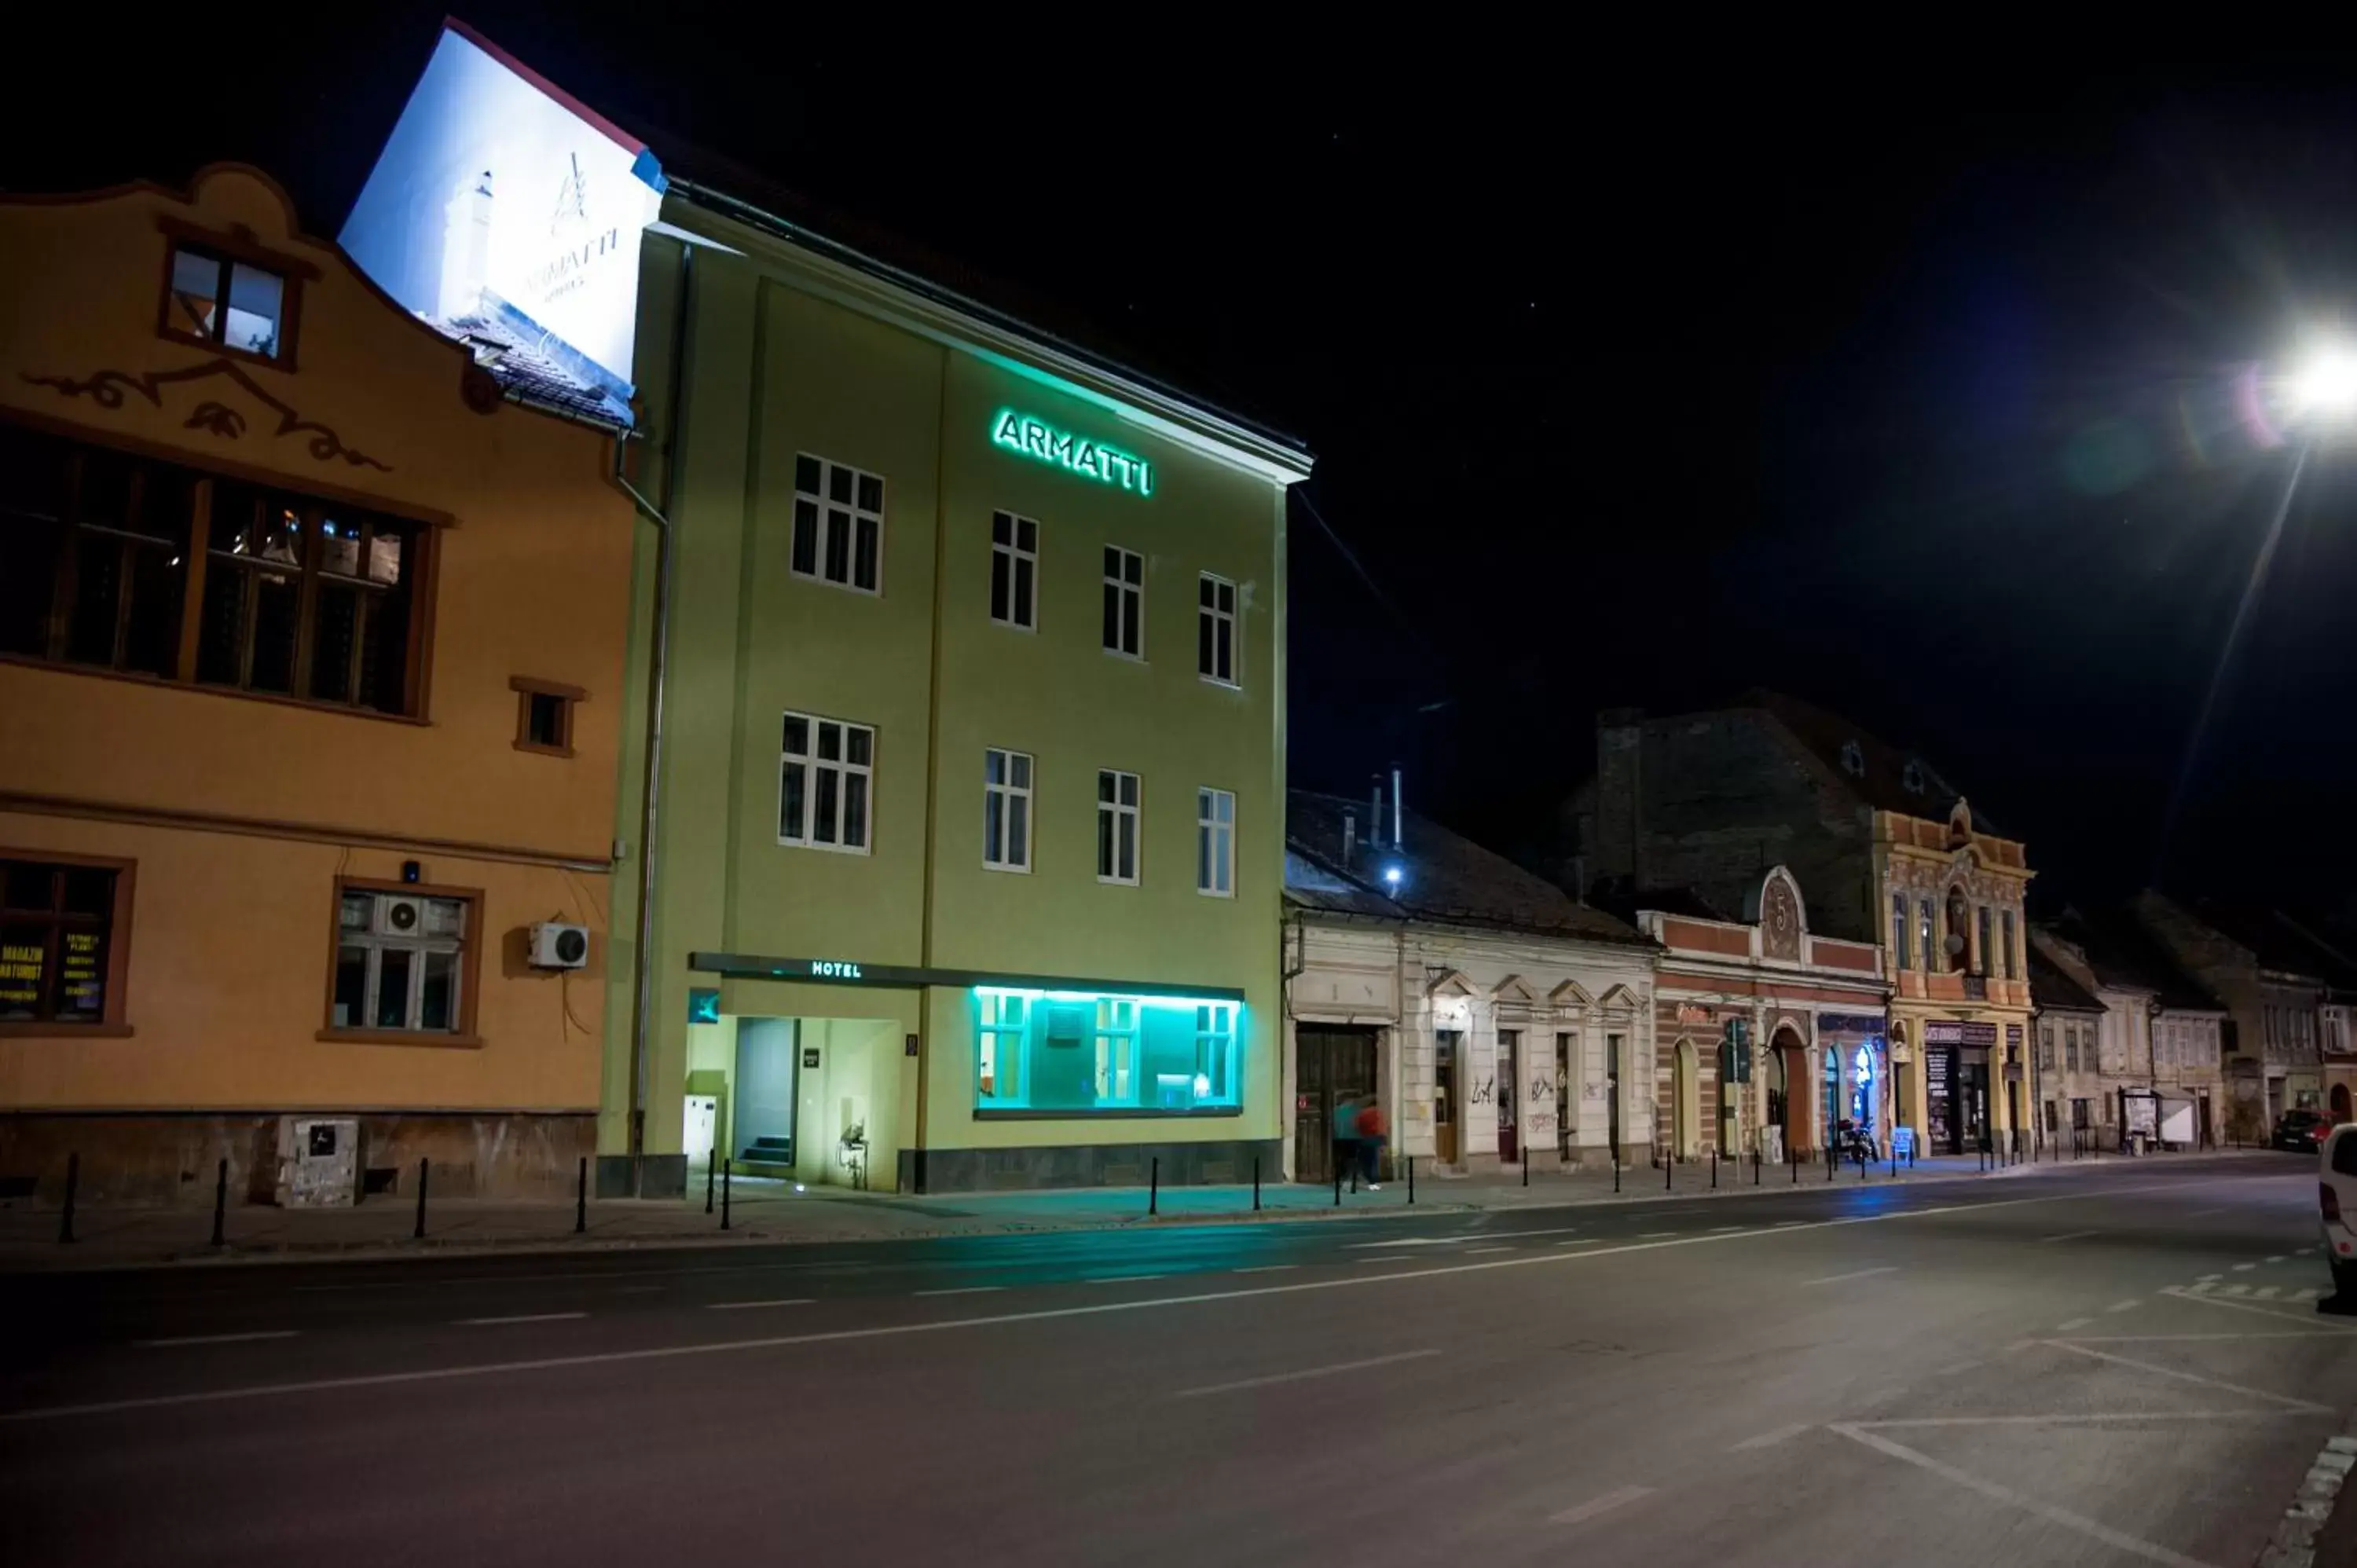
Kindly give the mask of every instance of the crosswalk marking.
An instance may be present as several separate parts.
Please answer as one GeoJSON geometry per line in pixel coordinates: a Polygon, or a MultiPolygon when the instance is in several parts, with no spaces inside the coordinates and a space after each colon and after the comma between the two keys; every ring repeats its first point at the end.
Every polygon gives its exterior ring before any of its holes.
{"type": "Polygon", "coordinates": [[[2279,1294],[2279,1287],[2274,1286],[2266,1286],[2259,1288],[2253,1292],[2253,1299],[2259,1299],[2263,1300],[2275,1298],[2279,1294]]]}
{"type": "Polygon", "coordinates": [[[2251,1294],[2252,1287],[2245,1284],[2234,1284],[2224,1287],[2224,1294],[2231,1296],[2241,1297],[2245,1297],[2251,1294]]]}

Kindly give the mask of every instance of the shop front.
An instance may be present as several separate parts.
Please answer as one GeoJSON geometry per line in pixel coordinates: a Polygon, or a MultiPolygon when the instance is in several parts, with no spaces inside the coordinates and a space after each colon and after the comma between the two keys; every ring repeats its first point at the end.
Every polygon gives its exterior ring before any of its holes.
{"type": "Polygon", "coordinates": [[[1845,1121],[1879,1150],[1887,1147],[1890,1127],[1894,1124],[1894,1089],[1884,1019],[1878,1015],[1820,1013],[1815,1020],[1822,1053],[1822,1092],[1829,1125],[1838,1131],[1845,1121]]]}
{"type": "Polygon", "coordinates": [[[1254,1080],[1249,1013],[1239,988],[968,972],[823,960],[694,952],[690,970],[720,983],[694,993],[704,1015],[692,1024],[684,1141],[692,1160],[711,1148],[755,1175],[916,1193],[1055,1186],[1249,1181],[1256,1160],[1268,1176],[1281,1168],[1278,1139],[1259,1133],[1271,1117],[1265,1087],[1254,1080]]]}
{"type": "Polygon", "coordinates": [[[1925,1071],[1925,1141],[1934,1153],[1959,1154],[1982,1147],[1991,1136],[1991,1060],[1998,1045],[1998,1028],[1993,1021],[1933,1019],[1922,1023],[1925,1071]]]}

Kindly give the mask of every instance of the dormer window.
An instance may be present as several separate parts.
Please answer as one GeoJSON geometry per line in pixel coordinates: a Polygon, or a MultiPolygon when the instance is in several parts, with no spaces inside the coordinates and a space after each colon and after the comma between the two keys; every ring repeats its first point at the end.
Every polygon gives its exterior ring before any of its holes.
{"type": "Polygon", "coordinates": [[[1901,780],[1903,788],[1910,793],[1922,794],[1926,788],[1924,774],[1921,763],[1910,759],[1904,767],[1901,780]]]}
{"type": "Polygon", "coordinates": [[[291,359],[290,327],[294,290],[285,274],[196,243],[175,239],[170,245],[162,329],[167,336],[191,340],[282,363],[291,359]]]}
{"type": "Polygon", "coordinates": [[[1845,771],[1855,777],[1863,777],[1865,773],[1865,761],[1862,749],[1857,742],[1853,740],[1844,743],[1840,752],[1841,765],[1845,771]]]}

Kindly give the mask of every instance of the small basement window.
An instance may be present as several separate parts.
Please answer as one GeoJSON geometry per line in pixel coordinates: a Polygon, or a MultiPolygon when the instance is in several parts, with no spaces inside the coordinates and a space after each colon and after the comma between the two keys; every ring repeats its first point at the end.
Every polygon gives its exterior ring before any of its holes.
{"type": "Polygon", "coordinates": [[[291,348],[286,333],[291,290],[286,278],[277,272],[183,242],[172,243],[164,319],[165,332],[274,360],[289,359],[291,348]]]}
{"type": "Polygon", "coordinates": [[[517,749],[564,757],[574,756],[573,738],[574,706],[587,696],[580,688],[528,677],[511,677],[510,685],[519,695],[518,727],[514,744],[517,749]]]}

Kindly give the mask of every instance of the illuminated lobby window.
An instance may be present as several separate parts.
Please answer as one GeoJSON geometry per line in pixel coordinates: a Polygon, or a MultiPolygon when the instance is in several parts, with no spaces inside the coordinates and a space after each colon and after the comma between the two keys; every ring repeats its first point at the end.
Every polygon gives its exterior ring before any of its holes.
{"type": "Polygon", "coordinates": [[[1238,1003],[1193,998],[977,987],[976,1110],[1083,1115],[1107,1113],[1178,1115],[1238,1107],[1238,1003]]]}

